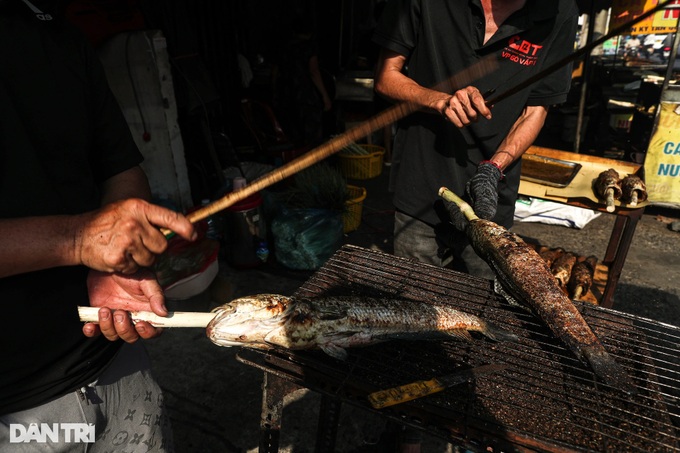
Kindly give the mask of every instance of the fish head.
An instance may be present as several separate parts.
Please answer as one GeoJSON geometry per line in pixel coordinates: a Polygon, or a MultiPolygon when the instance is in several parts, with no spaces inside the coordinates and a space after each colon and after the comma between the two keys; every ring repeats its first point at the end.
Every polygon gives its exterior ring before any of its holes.
{"type": "Polygon", "coordinates": [[[206,328],[206,334],[211,341],[219,346],[239,346],[262,349],[270,347],[264,338],[273,330],[279,327],[283,321],[283,314],[292,300],[285,296],[273,294],[259,294],[233,300],[212,310],[216,314],[206,328]]]}

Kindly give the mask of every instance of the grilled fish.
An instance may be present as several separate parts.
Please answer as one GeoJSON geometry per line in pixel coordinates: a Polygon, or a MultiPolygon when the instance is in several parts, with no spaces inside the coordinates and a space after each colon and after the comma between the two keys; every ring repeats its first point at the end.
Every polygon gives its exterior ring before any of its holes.
{"type": "Polygon", "coordinates": [[[608,352],[570,299],[562,290],[545,262],[536,251],[518,236],[494,222],[477,218],[470,206],[443,186],[438,193],[446,200],[456,204],[469,221],[464,232],[477,254],[486,261],[495,273],[502,288],[516,300],[528,306],[538,316],[557,338],[561,339],[572,351],[578,357],[588,362],[593,370],[605,383],[631,394],[636,393],[633,383],[627,373],[608,352]]]}
{"type": "Polygon", "coordinates": [[[607,211],[612,213],[615,209],[615,205],[614,201],[621,198],[622,194],[620,177],[618,172],[615,169],[611,168],[602,172],[601,172],[593,182],[593,190],[597,197],[605,201],[607,211]]]}
{"type": "Polygon", "coordinates": [[[577,300],[587,293],[592,285],[596,266],[598,261],[597,257],[591,255],[582,261],[578,261],[573,267],[570,279],[568,283],[568,291],[572,298],[577,300]]]}
{"type": "Polygon", "coordinates": [[[261,294],[234,300],[213,310],[216,314],[207,327],[207,337],[218,346],[240,346],[259,349],[268,349],[274,345],[294,350],[319,348],[332,357],[346,359],[346,348],[368,345],[395,339],[407,340],[455,338],[472,340],[471,331],[476,331],[491,339],[499,341],[508,340],[513,341],[518,338],[510,332],[492,325],[473,315],[442,305],[429,304],[410,300],[354,297],[296,298],[273,294],[261,294]]]}
{"type": "Polygon", "coordinates": [[[643,202],[647,200],[648,196],[645,183],[637,175],[627,175],[621,182],[621,192],[622,190],[621,200],[633,207],[637,206],[638,202],[643,202]]]}
{"type": "Polygon", "coordinates": [[[552,273],[557,281],[560,288],[566,293],[568,293],[567,286],[571,276],[572,270],[577,260],[576,254],[567,251],[562,254],[556,259],[553,262],[550,268],[552,273]]]}
{"type": "Polygon", "coordinates": [[[512,295],[515,299],[526,303],[549,328],[559,338],[580,358],[585,358],[597,375],[609,384],[629,392],[633,392],[632,384],[623,368],[611,357],[575,306],[561,288],[549,269],[537,253],[517,235],[490,221],[479,219],[469,223],[466,232],[476,252],[490,264],[504,289],[512,295]]]}

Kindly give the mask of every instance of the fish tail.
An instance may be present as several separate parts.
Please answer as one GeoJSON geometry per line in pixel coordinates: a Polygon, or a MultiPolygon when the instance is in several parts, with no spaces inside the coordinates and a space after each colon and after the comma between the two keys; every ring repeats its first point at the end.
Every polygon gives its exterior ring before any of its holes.
{"type": "Polygon", "coordinates": [[[637,390],[631,378],[621,365],[615,361],[613,357],[600,345],[590,345],[581,348],[582,353],[594,371],[596,375],[602,379],[606,384],[621,390],[631,395],[637,394],[637,390]]]}
{"type": "Polygon", "coordinates": [[[480,332],[489,338],[496,341],[504,341],[517,342],[518,340],[518,336],[508,330],[487,322],[488,323],[484,323],[480,332]]]}

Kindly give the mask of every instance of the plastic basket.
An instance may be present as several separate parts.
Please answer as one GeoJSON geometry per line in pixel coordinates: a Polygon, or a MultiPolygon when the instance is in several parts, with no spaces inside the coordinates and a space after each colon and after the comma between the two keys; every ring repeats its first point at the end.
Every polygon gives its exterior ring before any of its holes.
{"type": "Polygon", "coordinates": [[[383,159],[385,152],[385,148],[381,146],[375,145],[361,144],[359,146],[367,150],[371,154],[363,155],[348,155],[341,152],[338,154],[340,162],[341,173],[348,179],[368,179],[376,177],[381,174],[383,165],[383,159]]]}
{"type": "Polygon", "coordinates": [[[360,226],[362,217],[363,201],[367,195],[366,188],[348,185],[347,188],[351,198],[345,204],[346,208],[343,214],[343,231],[346,233],[356,230],[360,226]]]}

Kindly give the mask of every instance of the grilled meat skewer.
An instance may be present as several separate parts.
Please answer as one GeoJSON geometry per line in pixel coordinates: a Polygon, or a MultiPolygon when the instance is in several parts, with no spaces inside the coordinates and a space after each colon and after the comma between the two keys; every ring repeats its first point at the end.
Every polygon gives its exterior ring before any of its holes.
{"type": "Polygon", "coordinates": [[[619,173],[615,169],[611,168],[600,173],[593,183],[593,188],[594,192],[598,198],[605,200],[607,212],[613,212],[615,209],[614,201],[621,198],[622,193],[619,173]]]}
{"type": "Polygon", "coordinates": [[[568,291],[572,298],[573,299],[579,300],[582,295],[586,294],[592,285],[595,269],[598,261],[597,257],[591,255],[584,260],[576,262],[572,270],[571,277],[567,285],[568,291]]]}
{"type": "Polygon", "coordinates": [[[447,188],[441,187],[438,194],[446,200],[455,204],[469,221],[465,229],[465,233],[476,253],[488,263],[493,270],[504,290],[518,301],[529,306],[548,328],[572,350],[576,356],[590,364],[595,374],[608,384],[630,394],[637,393],[633,383],[626,372],[608,352],[570,299],[559,287],[549,268],[535,250],[518,236],[492,221],[484,220],[477,217],[471,207],[447,188]]]}
{"type": "Polygon", "coordinates": [[[638,202],[643,202],[647,200],[648,195],[646,190],[646,186],[642,179],[635,175],[627,175],[621,182],[621,189],[622,191],[621,200],[633,207],[637,206],[638,202]]]}

